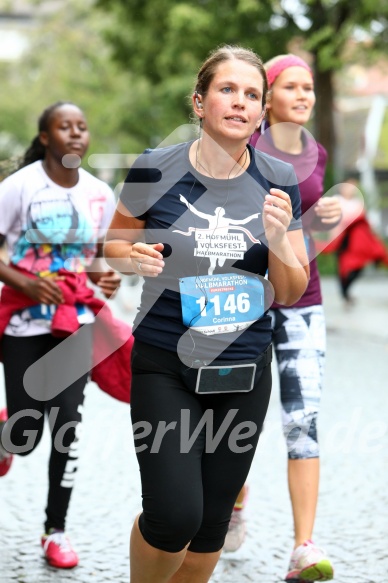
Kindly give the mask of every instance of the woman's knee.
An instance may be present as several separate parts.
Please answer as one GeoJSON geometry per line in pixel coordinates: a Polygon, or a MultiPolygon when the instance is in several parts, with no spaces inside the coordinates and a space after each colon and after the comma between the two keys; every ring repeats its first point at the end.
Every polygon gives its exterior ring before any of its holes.
{"type": "Polygon", "coordinates": [[[175,501],[175,506],[168,511],[160,512],[158,516],[150,516],[146,513],[142,513],[139,518],[139,528],[146,542],[157,549],[173,553],[181,551],[187,546],[200,528],[202,519],[202,511],[194,508],[188,504],[181,508],[179,501],[175,501]]]}

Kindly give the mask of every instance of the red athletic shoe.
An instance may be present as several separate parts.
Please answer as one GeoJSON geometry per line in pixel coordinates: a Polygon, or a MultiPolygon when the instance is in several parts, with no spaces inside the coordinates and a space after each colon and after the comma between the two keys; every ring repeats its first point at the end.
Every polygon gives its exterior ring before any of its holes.
{"type": "MultiPolygon", "coordinates": [[[[5,451],[0,444],[0,477],[5,476],[8,472],[11,466],[13,459],[13,455],[5,451]]],[[[7,411],[6,407],[0,411],[0,434],[3,425],[8,418],[7,411]]]]}
{"type": "Polygon", "coordinates": [[[42,536],[41,542],[45,558],[50,565],[57,568],[72,568],[78,565],[79,559],[76,553],[73,549],[67,536],[61,531],[55,531],[42,536]]]}

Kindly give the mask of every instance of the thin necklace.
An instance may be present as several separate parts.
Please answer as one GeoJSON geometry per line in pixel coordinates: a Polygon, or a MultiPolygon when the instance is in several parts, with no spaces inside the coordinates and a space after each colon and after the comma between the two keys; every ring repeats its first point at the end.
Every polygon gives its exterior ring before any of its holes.
{"type": "MultiPolygon", "coordinates": [[[[240,169],[239,169],[234,177],[238,175],[241,170],[244,170],[245,165],[247,161],[248,151],[247,147],[245,147],[244,150],[238,159],[232,167],[227,177],[228,181],[230,179],[232,171],[239,163],[244,154],[245,154],[244,162],[240,165],[240,169]]],[[[201,166],[212,178],[217,179],[212,174],[201,162],[199,158],[200,144],[200,140],[199,138],[198,143],[196,150],[196,167],[201,166]]]]}
{"type": "MultiPolygon", "coordinates": [[[[196,348],[196,343],[191,331],[191,324],[197,316],[202,314],[203,308],[201,308],[200,312],[192,318],[191,322],[189,323],[188,330],[189,335],[193,344],[191,351],[188,355],[189,358],[194,352],[196,348]]],[[[234,164],[229,173],[227,179],[229,180],[232,172],[235,167],[240,161],[243,155],[245,154],[244,162],[240,169],[244,169],[248,155],[248,149],[246,146],[238,160],[234,164]]],[[[213,179],[215,178],[199,160],[199,153],[200,139],[199,137],[195,160],[197,170],[200,165],[213,179]]],[[[201,256],[199,263],[196,257],[195,260],[197,271],[195,276],[196,284],[198,279],[202,283],[201,275],[199,273],[201,265],[205,256],[201,256]]],[[[208,302],[208,298],[206,290],[202,285],[198,285],[205,298],[205,306],[208,302]]],[[[222,206],[225,208],[228,203],[229,197],[229,185],[226,191],[226,197],[222,206]]],[[[197,181],[194,175],[194,181],[189,193],[189,197],[197,181]]],[[[195,230],[197,229],[195,215],[193,215],[194,225],[195,230]]],[[[212,234],[214,234],[218,226],[218,223],[213,229],[212,234]]],[[[188,369],[192,367],[188,367],[188,369]]]]}

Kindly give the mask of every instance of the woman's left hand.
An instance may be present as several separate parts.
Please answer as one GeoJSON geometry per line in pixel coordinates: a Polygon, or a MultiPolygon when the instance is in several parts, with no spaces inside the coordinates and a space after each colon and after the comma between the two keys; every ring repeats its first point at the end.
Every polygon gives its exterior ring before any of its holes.
{"type": "Polygon", "coordinates": [[[270,188],[270,194],[266,194],[263,210],[263,221],[266,237],[269,243],[273,245],[281,242],[286,234],[292,218],[292,207],[289,195],[285,192],[276,188],[270,188]]]}
{"type": "Polygon", "coordinates": [[[340,202],[336,196],[330,196],[326,197],[322,197],[317,203],[314,210],[316,214],[320,219],[323,224],[336,224],[340,220],[342,212],[340,202]]]}
{"type": "Polygon", "coordinates": [[[99,287],[106,298],[110,298],[113,295],[120,285],[121,281],[121,276],[117,272],[113,270],[108,271],[103,273],[103,275],[96,281],[96,285],[99,287]]]}

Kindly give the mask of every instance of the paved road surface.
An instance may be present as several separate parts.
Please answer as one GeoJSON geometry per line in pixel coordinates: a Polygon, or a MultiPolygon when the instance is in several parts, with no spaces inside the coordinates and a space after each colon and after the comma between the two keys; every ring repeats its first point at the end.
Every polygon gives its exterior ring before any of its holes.
{"type": "MultiPolygon", "coordinates": [[[[353,286],[358,302],[353,308],[345,310],[340,302],[335,281],[329,278],[323,283],[328,329],[328,356],[320,428],[322,455],[322,472],[320,498],[314,538],[330,552],[336,568],[335,583],[388,583],[388,491],[386,484],[388,463],[388,277],[371,272],[353,286]]],[[[128,406],[114,401],[91,383],[87,390],[80,468],[68,517],[68,533],[81,558],[80,566],[70,571],[58,571],[47,566],[41,555],[40,542],[47,487],[48,432],[37,450],[27,458],[15,460],[11,472],[0,481],[0,583],[104,583],[109,581],[128,583],[128,542],[130,527],[139,509],[139,477],[131,437],[128,406]]],[[[281,433],[277,379],[275,374],[274,388],[261,442],[249,476],[250,495],[246,511],[248,533],[244,545],[238,552],[223,555],[212,578],[212,583],[280,583],[284,575],[292,545],[292,522],[286,482],[286,452],[281,433]]],[[[129,287],[121,291],[114,310],[123,314],[123,298],[132,293],[134,306],[138,290],[129,287]]],[[[0,386],[0,404],[4,404],[4,392],[0,386]]],[[[126,311],[128,319],[134,312],[126,311]]]]}

